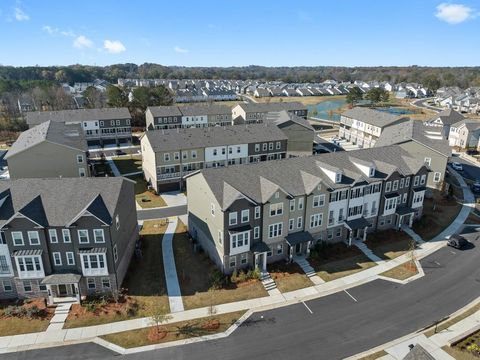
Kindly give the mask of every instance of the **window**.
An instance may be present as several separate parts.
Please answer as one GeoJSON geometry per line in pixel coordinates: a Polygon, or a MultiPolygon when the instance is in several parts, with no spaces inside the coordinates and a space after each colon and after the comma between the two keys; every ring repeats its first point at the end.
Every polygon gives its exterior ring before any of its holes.
{"type": "Polygon", "coordinates": [[[103,278],[101,279],[102,283],[102,287],[105,288],[109,289],[111,285],[110,284],[110,279],[108,278],[103,278]]]}
{"type": "Polygon", "coordinates": [[[272,238],[282,236],[282,228],[283,224],[281,223],[275,223],[277,224],[273,224],[269,225],[269,238],[272,238]]]}
{"type": "Polygon", "coordinates": [[[215,216],[215,204],[211,203],[211,215],[214,216],[215,216]]]}
{"type": "Polygon", "coordinates": [[[95,279],[93,278],[87,278],[87,285],[88,289],[94,289],[96,288],[95,279]]]}
{"type": "Polygon", "coordinates": [[[336,173],[335,178],[335,183],[340,183],[342,179],[342,174],[340,173],[336,173]]]}
{"type": "Polygon", "coordinates": [[[42,269],[40,262],[39,256],[35,256],[31,257],[28,256],[24,257],[17,257],[17,261],[19,270],[22,272],[26,272],[41,271],[42,269]]]}
{"type": "Polygon", "coordinates": [[[283,214],[283,203],[277,203],[275,204],[271,204],[270,207],[270,217],[281,215],[283,214]]]}
{"type": "Polygon", "coordinates": [[[274,148],[274,143],[269,143],[269,150],[273,150],[274,148]]]}
{"type": "Polygon", "coordinates": [[[304,198],[299,198],[298,201],[298,210],[303,210],[304,204],[304,198]]]}
{"type": "Polygon", "coordinates": [[[67,265],[75,265],[74,253],[72,252],[66,252],[67,265]]]}
{"type": "Polygon", "coordinates": [[[426,165],[431,166],[431,158],[427,157],[425,157],[424,162],[426,165]]]}
{"type": "Polygon", "coordinates": [[[263,151],[266,151],[267,149],[267,145],[268,147],[267,143],[263,143],[262,148],[263,151]]]}
{"type": "Polygon", "coordinates": [[[342,208],[339,209],[338,222],[340,222],[344,220],[344,213],[343,215],[344,209],[342,208]]]}
{"type": "Polygon", "coordinates": [[[130,119],[126,119],[126,125],[130,125],[130,119]]]}
{"type": "Polygon", "coordinates": [[[94,229],[93,231],[94,235],[94,239],[95,243],[104,243],[105,241],[104,234],[104,230],[102,229],[94,229]]]}
{"type": "Polygon", "coordinates": [[[179,160],[180,159],[180,155],[179,152],[174,152],[174,160],[179,160]]]}
{"type": "Polygon", "coordinates": [[[433,182],[437,183],[440,182],[441,177],[441,173],[440,172],[436,172],[434,173],[433,182]]]}
{"type": "Polygon", "coordinates": [[[272,255],[272,251],[271,248],[268,252],[267,250],[267,257],[271,257],[272,255]]]}
{"type": "Polygon", "coordinates": [[[310,216],[310,228],[313,228],[318,227],[322,225],[322,220],[323,214],[314,214],[310,216]]]}
{"type": "Polygon", "coordinates": [[[303,217],[298,217],[297,220],[297,229],[298,229],[302,228],[303,224],[303,217]]]}
{"type": "Polygon", "coordinates": [[[406,177],[408,178],[405,178],[405,187],[409,187],[410,183],[410,177],[406,177]]]}
{"type": "Polygon", "coordinates": [[[391,181],[387,181],[389,182],[386,182],[385,191],[386,192],[390,192],[391,190],[391,181]]]}
{"type": "Polygon", "coordinates": [[[331,229],[327,231],[327,237],[328,239],[332,239],[333,237],[333,229],[332,231],[331,229]]]}
{"type": "Polygon", "coordinates": [[[405,180],[405,178],[401,178],[399,187],[401,190],[404,186],[405,180]]]}
{"type": "Polygon", "coordinates": [[[396,204],[397,198],[389,198],[391,199],[387,199],[385,203],[385,211],[391,210],[392,209],[396,207],[396,204]]]}
{"type": "Polygon", "coordinates": [[[393,182],[393,186],[392,189],[393,191],[397,191],[398,189],[399,182],[400,181],[396,180],[393,182]]]}
{"type": "Polygon", "coordinates": [[[53,243],[58,243],[58,238],[56,229],[49,229],[49,234],[50,242],[53,243]]]}
{"type": "Polygon", "coordinates": [[[12,235],[13,245],[16,246],[22,246],[24,245],[23,234],[20,232],[12,232],[11,235],[12,235]]]}
{"type": "Polygon", "coordinates": [[[191,153],[191,157],[192,159],[196,159],[197,157],[197,152],[196,150],[192,150],[191,153]]]}
{"type": "Polygon", "coordinates": [[[83,155],[79,154],[78,156],[77,154],[77,163],[80,164],[84,163],[84,159],[83,155]]]}
{"type": "Polygon", "coordinates": [[[234,268],[236,265],[236,257],[234,256],[230,256],[229,261],[229,267],[234,268]]]}
{"type": "Polygon", "coordinates": [[[341,227],[337,229],[336,232],[336,237],[340,237],[342,234],[342,229],[341,227]]]}
{"type": "Polygon", "coordinates": [[[334,212],[335,211],[331,210],[329,212],[328,224],[329,226],[334,224],[334,212]]]}
{"type": "Polygon", "coordinates": [[[255,152],[259,152],[260,150],[260,144],[255,144],[255,152]]]}
{"type": "Polygon", "coordinates": [[[71,238],[70,231],[69,229],[62,229],[62,234],[64,243],[69,243],[71,242],[71,238]]]}
{"type": "Polygon", "coordinates": [[[40,240],[39,235],[37,231],[28,231],[28,236],[30,245],[40,245],[40,240]]]}
{"type": "Polygon", "coordinates": [[[234,249],[238,247],[247,246],[249,245],[249,239],[250,235],[249,231],[245,231],[247,232],[241,232],[233,234],[230,235],[231,249],[234,249]]]}
{"type": "Polygon", "coordinates": [[[292,199],[292,201],[291,199],[289,203],[290,207],[290,211],[294,211],[295,209],[295,199],[292,199]]]}
{"type": "Polygon", "coordinates": [[[256,206],[255,209],[255,213],[254,217],[255,219],[259,219],[260,217],[260,206],[256,206]]]}
{"type": "Polygon", "coordinates": [[[114,262],[117,262],[118,260],[118,251],[116,243],[113,247],[114,262]]]}
{"type": "Polygon", "coordinates": [[[120,120],[116,120],[116,124],[118,127],[121,123],[120,120]]]}
{"type": "Polygon", "coordinates": [[[188,152],[184,151],[183,153],[182,151],[182,159],[185,160],[188,158],[188,152]]]}
{"type": "Polygon", "coordinates": [[[414,193],[413,202],[415,204],[422,202],[423,202],[424,193],[422,192],[416,192],[418,193],[414,193]]]}
{"type": "Polygon", "coordinates": [[[60,266],[62,265],[61,254],[58,252],[53,252],[52,254],[54,262],[55,267],[56,266],[60,266]]]}
{"type": "Polygon", "coordinates": [[[7,259],[8,258],[4,255],[0,255],[0,274],[8,274],[10,273],[10,269],[7,259]]]}
{"type": "Polygon", "coordinates": [[[290,231],[294,230],[295,224],[295,219],[289,219],[289,231],[290,231]]]}
{"type": "Polygon", "coordinates": [[[89,243],[89,239],[88,230],[78,230],[79,243],[82,244],[84,244],[89,243]]]}
{"type": "Polygon", "coordinates": [[[228,148],[229,152],[228,150],[229,154],[231,154],[233,153],[233,147],[230,147],[228,148]]]}
{"type": "Polygon", "coordinates": [[[27,292],[32,292],[32,288],[31,283],[30,281],[23,281],[23,284],[24,292],[29,293],[27,292]]]}
{"type": "Polygon", "coordinates": [[[103,127],[104,125],[104,121],[99,121],[100,127],[103,127]]]}
{"type": "Polygon", "coordinates": [[[414,182],[413,186],[418,186],[419,184],[419,176],[415,176],[414,178],[414,182]]]}
{"type": "Polygon", "coordinates": [[[226,153],[226,148],[222,148],[221,151],[222,149],[222,155],[225,155],[226,153]]]}
{"type": "Polygon", "coordinates": [[[348,210],[348,216],[356,216],[362,214],[363,210],[363,205],[358,206],[350,207],[348,210]]]}
{"type": "Polygon", "coordinates": [[[376,215],[377,211],[376,205],[376,201],[373,201],[372,204],[371,210],[371,214],[372,216],[376,215]]]}
{"type": "Polygon", "coordinates": [[[355,187],[357,188],[353,188],[350,192],[350,199],[354,199],[363,196],[363,188],[361,187],[355,187]]]}
{"type": "Polygon", "coordinates": [[[236,225],[237,223],[237,212],[230,212],[229,217],[229,225],[236,225]]]}
{"type": "Polygon", "coordinates": [[[279,198],[279,194],[278,190],[275,194],[275,198],[278,199],[279,198]]]}
{"type": "Polygon", "coordinates": [[[86,175],[85,168],[79,168],[79,176],[81,177],[85,177],[86,175]]]}
{"type": "Polygon", "coordinates": [[[313,198],[313,205],[312,203],[313,208],[321,207],[324,206],[325,200],[325,195],[323,194],[321,195],[315,195],[313,198]]]}
{"type": "Polygon", "coordinates": [[[426,182],[426,175],[422,175],[420,181],[420,185],[424,185],[426,182]]]}
{"type": "Polygon", "coordinates": [[[169,153],[165,153],[164,156],[164,161],[166,162],[170,161],[170,155],[169,153]]]}
{"type": "Polygon", "coordinates": [[[2,284],[3,286],[4,292],[6,293],[13,292],[13,288],[12,284],[10,280],[3,280],[2,284]]]}
{"type": "Polygon", "coordinates": [[[258,239],[260,236],[260,228],[261,227],[257,226],[255,227],[254,228],[254,239],[258,239]]]}
{"type": "Polygon", "coordinates": [[[278,244],[276,247],[276,254],[279,255],[283,254],[283,244],[278,244]]]}
{"type": "Polygon", "coordinates": [[[242,223],[245,223],[249,221],[249,210],[247,209],[241,211],[241,219],[242,223]]]}
{"type": "Polygon", "coordinates": [[[276,142],[276,149],[279,150],[281,149],[281,142],[277,141],[279,142],[276,142]]]}
{"type": "Polygon", "coordinates": [[[406,204],[405,203],[407,202],[407,195],[409,194],[405,193],[403,195],[402,203],[406,204]]]}

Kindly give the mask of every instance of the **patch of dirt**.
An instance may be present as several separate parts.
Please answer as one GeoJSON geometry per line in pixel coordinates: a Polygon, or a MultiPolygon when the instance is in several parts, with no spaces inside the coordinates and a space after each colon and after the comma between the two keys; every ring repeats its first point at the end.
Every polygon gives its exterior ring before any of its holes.
{"type": "Polygon", "coordinates": [[[148,340],[152,342],[157,342],[159,341],[167,336],[167,331],[162,327],[158,328],[155,326],[150,329],[147,338],[148,336],[148,340]]]}
{"type": "Polygon", "coordinates": [[[210,331],[216,330],[220,327],[220,323],[219,321],[215,319],[211,319],[202,324],[202,329],[210,331]]]}

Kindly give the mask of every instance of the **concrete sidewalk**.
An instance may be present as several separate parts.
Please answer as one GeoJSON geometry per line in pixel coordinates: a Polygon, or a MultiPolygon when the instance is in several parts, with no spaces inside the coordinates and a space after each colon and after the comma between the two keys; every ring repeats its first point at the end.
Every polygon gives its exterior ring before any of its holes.
{"type": "Polygon", "coordinates": [[[112,158],[113,157],[106,157],[106,159],[115,177],[117,177],[122,176],[115,163],[112,158]]]}
{"type": "Polygon", "coordinates": [[[169,222],[162,240],[162,248],[164,271],[165,276],[170,308],[170,312],[174,313],[184,311],[184,308],[177,274],[173,249],[173,241],[175,232],[177,225],[177,217],[169,218],[169,222]]]}
{"type": "Polygon", "coordinates": [[[170,192],[166,192],[159,194],[165,202],[167,205],[167,207],[172,207],[176,206],[187,205],[187,199],[184,193],[183,193],[179,191],[172,191],[170,192]]]}

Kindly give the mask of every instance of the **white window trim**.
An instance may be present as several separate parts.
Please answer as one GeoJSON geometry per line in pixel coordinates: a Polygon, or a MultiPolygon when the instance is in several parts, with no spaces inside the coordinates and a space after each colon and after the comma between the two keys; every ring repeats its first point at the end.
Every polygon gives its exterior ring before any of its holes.
{"type": "Polygon", "coordinates": [[[248,209],[245,209],[241,211],[241,223],[248,223],[249,221],[250,213],[248,209]],[[244,220],[244,215],[246,212],[246,220],[244,220]]]}
{"type": "Polygon", "coordinates": [[[115,264],[118,260],[118,250],[117,245],[116,243],[113,247],[113,252],[114,260],[115,264]]]}
{"type": "Polygon", "coordinates": [[[237,225],[238,219],[238,213],[236,212],[230,212],[229,215],[229,226],[237,225]]]}
{"type": "Polygon", "coordinates": [[[58,237],[57,230],[55,229],[49,229],[48,234],[49,232],[49,237],[50,243],[58,243],[58,237]],[[55,238],[55,241],[53,241],[53,238],[55,238]]]}
{"type": "Polygon", "coordinates": [[[261,208],[260,206],[256,206],[255,208],[255,212],[254,217],[255,219],[259,219],[261,216],[261,208]]]}
{"type": "Polygon", "coordinates": [[[52,256],[54,263],[55,266],[62,266],[62,264],[61,253],[59,252],[52,252],[52,256]],[[58,254],[58,258],[56,257],[58,254]]]}
{"type": "Polygon", "coordinates": [[[27,233],[29,241],[29,244],[33,246],[40,245],[41,243],[40,239],[40,235],[39,235],[38,231],[28,231],[27,233]],[[38,243],[32,243],[33,234],[35,234],[37,242],[38,243]]]}
{"type": "Polygon", "coordinates": [[[90,243],[89,239],[89,235],[88,230],[84,229],[81,229],[77,230],[77,232],[79,244],[86,244],[90,243]],[[86,232],[86,235],[87,241],[83,241],[82,243],[80,233],[82,232],[86,232]]]}
{"type": "Polygon", "coordinates": [[[24,246],[24,242],[23,233],[19,231],[12,231],[11,233],[13,246],[24,246]],[[15,241],[14,234],[19,234],[20,236],[21,244],[16,244],[15,241]]]}
{"type": "Polygon", "coordinates": [[[254,229],[254,239],[259,239],[260,237],[260,226],[255,226],[254,229]]]}
{"type": "Polygon", "coordinates": [[[75,265],[75,257],[74,252],[66,252],[66,255],[67,265],[71,266],[75,265]],[[68,256],[71,255],[71,257],[68,256]]]}
{"type": "Polygon", "coordinates": [[[94,238],[94,242],[97,243],[105,243],[105,237],[104,230],[102,229],[93,229],[94,238]],[[99,231],[101,232],[101,236],[102,240],[101,241],[97,241],[97,237],[95,233],[96,232],[99,231]]]}
{"type": "Polygon", "coordinates": [[[71,243],[71,233],[69,229],[62,229],[62,234],[63,242],[66,243],[71,243]],[[68,234],[68,241],[66,241],[66,237],[65,234],[68,234]]]}

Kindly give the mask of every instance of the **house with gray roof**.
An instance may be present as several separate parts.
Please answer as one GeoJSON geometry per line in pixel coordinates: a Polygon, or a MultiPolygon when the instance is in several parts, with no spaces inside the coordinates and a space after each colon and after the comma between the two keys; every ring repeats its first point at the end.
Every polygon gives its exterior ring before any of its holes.
{"type": "Polygon", "coordinates": [[[359,146],[361,148],[365,148],[374,147],[376,142],[384,130],[390,126],[403,122],[408,121],[408,117],[394,115],[386,112],[363,107],[355,107],[352,109],[348,110],[341,114],[339,132],[339,137],[359,146]]]}
{"type": "Polygon", "coordinates": [[[450,127],[448,139],[450,146],[455,147],[462,149],[473,150],[478,150],[480,147],[480,121],[477,119],[465,119],[451,125],[450,127]]]}
{"type": "Polygon", "coordinates": [[[293,101],[285,101],[283,102],[261,103],[241,103],[232,108],[232,118],[238,121],[234,124],[241,123],[257,123],[262,122],[272,113],[277,113],[284,110],[300,117],[307,118],[307,110],[306,106],[299,102],[293,101]]]}
{"type": "Polygon", "coordinates": [[[141,139],[142,163],[145,178],[149,184],[156,192],[184,188],[183,176],[204,168],[213,168],[270,160],[286,158],[288,138],[275,124],[246,124],[248,125],[220,126],[199,128],[193,127],[191,128],[147,131],[141,139]]]}
{"type": "Polygon", "coordinates": [[[427,186],[434,189],[441,189],[443,185],[448,160],[451,155],[451,149],[448,142],[444,137],[440,128],[426,125],[421,121],[410,120],[387,127],[376,142],[375,146],[378,147],[397,144],[405,150],[412,156],[423,160],[431,171],[428,176],[427,186]]]}
{"type": "Polygon", "coordinates": [[[48,121],[68,124],[77,124],[81,125],[83,131],[88,145],[97,145],[102,146],[110,144],[119,144],[131,143],[131,116],[128,108],[101,108],[99,109],[84,109],[72,110],[48,111],[28,112],[26,119],[28,126],[32,127],[48,121]]]}
{"type": "Polygon", "coordinates": [[[65,301],[80,301],[89,295],[102,294],[111,294],[119,289],[126,274],[138,237],[138,230],[134,190],[134,182],[125,178],[113,177],[111,178],[62,178],[40,179],[19,179],[0,182],[0,299],[43,297],[47,298],[49,304],[65,301]]]}
{"type": "Polygon", "coordinates": [[[279,261],[290,261],[297,256],[308,256],[311,248],[317,243],[331,243],[345,241],[350,244],[356,239],[365,241],[371,232],[388,229],[400,229],[404,226],[412,226],[414,220],[421,216],[429,169],[423,160],[413,157],[398,145],[293,158],[242,166],[235,166],[216,169],[206,169],[187,175],[188,230],[193,239],[200,245],[224,273],[255,267],[264,272],[268,263],[279,261]]]}
{"type": "Polygon", "coordinates": [[[426,121],[426,125],[427,124],[433,127],[439,127],[442,131],[443,136],[448,140],[450,133],[450,127],[455,124],[465,119],[463,115],[456,111],[452,109],[447,109],[440,112],[430,119],[426,121]]]}
{"type": "Polygon", "coordinates": [[[75,177],[85,177],[90,176],[91,172],[88,157],[88,151],[87,142],[80,124],[66,124],[62,122],[53,122],[49,120],[33,127],[23,132],[15,142],[5,156],[5,160],[7,160],[10,178],[14,179],[25,178],[75,177]]]}

